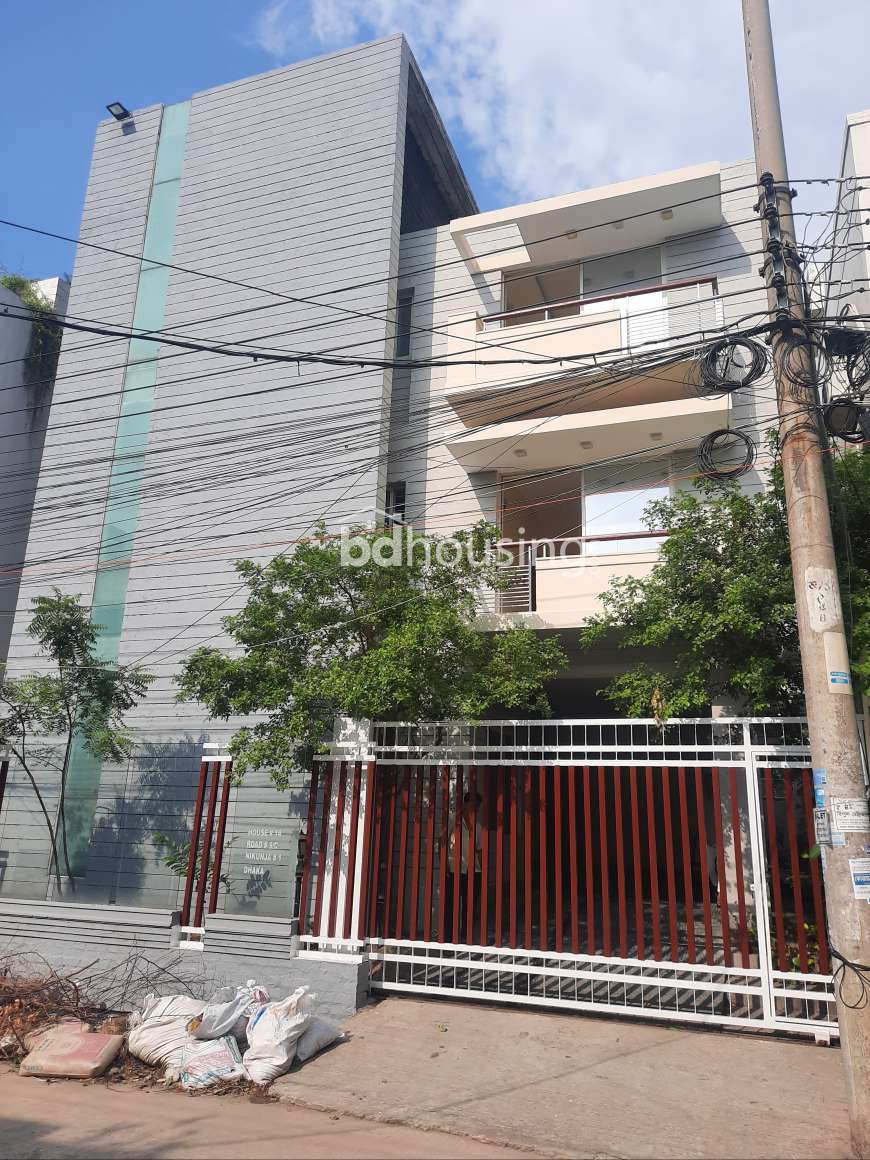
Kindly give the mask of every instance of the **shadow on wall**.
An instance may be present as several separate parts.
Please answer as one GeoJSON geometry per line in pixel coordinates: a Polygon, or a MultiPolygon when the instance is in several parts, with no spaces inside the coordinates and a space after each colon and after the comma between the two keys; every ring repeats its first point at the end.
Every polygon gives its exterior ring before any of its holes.
{"type": "Polygon", "coordinates": [[[164,854],[153,838],[158,832],[181,844],[189,840],[203,745],[208,739],[205,733],[168,742],[145,742],[125,767],[104,767],[89,851],[87,873],[77,884],[76,901],[95,903],[174,908],[178,905],[183,884],[181,878],[164,863],[164,854]]]}

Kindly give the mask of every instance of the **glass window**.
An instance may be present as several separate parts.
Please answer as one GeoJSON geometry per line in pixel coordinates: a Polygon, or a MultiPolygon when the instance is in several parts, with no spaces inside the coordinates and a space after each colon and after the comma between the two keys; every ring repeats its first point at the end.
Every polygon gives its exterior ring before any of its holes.
{"type": "Polygon", "coordinates": [[[583,536],[615,538],[586,540],[586,553],[590,555],[654,550],[664,539],[631,534],[648,530],[643,520],[644,510],[651,501],[667,498],[670,494],[671,467],[669,459],[645,459],[613,464],[584,470],[583,536]]]}
{"type": "Polygon", "coordinates": [[[404,481],[387,483],[385,507],[385,526],[391,526],[396,523],[404,523],[406,510],[406,485],[404,481]]]}
{"type": "Polygon", "coordinates": [[[395,357],[400,358],[410,357],[411,349],[412,309],[414,292],[412,288],[399,291],[397,304],[396,321],[396,334],[395,357]]]}
{"type": "Polygon", "coordinates": [[[618,296],[626,292],[660,285],[662,279],[660,247],[655,246],[600,258],[583,263],[583,297],[618,296]]]}
{"type": "MultiPolygon", "coordinates": [[[[544,320],[544,310],[536,311],[535,307],[578,298],[581,292],[580,274],[581,268],[579,261],[548,268],[524,269],[504,274],[503,307],[505,312],[530,311],[514,319],[504,319],[506,325],[527,323],[544,320]]],[[[558,317],[578,312],[578,306],[560,306],[548,312],[548,317],[558,317]]]]}

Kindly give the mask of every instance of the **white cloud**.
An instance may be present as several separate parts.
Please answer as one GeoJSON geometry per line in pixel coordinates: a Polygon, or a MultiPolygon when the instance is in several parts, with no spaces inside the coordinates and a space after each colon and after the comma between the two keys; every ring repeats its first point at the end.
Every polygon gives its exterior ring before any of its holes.
{"type": "MultiPolygon", "coordinates": [[[[280,61],[399,31],[406,33],[448,126],[474,151],[476,166],[491,186],[489,201],[524,200],[707,160],[729,160],[750,154],[751,140],[738,0],[657,0],[642,5],[633,0],[543,0],[535,5],[523,0],[439,0],[273,0],[259,11],[254,32],[257,44],[280,61]]],[[[773,0],[779,68],[793,177],[835,173],[844,113],[870,105],[870,90],[865,55],[870,36],[870,7],[865,0],[842,0],[836,8],[820,6],[813,0],[773,0]]]]}

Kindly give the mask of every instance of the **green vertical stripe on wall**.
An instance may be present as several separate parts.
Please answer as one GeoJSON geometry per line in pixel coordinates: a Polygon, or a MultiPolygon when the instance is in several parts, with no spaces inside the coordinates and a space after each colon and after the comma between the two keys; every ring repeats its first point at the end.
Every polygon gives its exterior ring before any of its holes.
{"type": "MultiPolygon", "coordinates": [[[[135,338],[129,344],[101,540],[90,618],[98,628],[97,655],[104,661],[115,662],[118,658],[130,572],[129,560],[134,545],[156,382],[159,343],[135,338]]],[[[163,328],[169,270],[158,263],[169,263],[173,244],[190,107],[189,101],[163,108],[152,186],[148,203],[143,254],[134,307],[133,327],[147,331],[163,328]]],[[[67,782],[66,824],[70,866],[76,877],[85,874],[100,782],[101,766],[76,737],[71,756],[67,782]]]]}

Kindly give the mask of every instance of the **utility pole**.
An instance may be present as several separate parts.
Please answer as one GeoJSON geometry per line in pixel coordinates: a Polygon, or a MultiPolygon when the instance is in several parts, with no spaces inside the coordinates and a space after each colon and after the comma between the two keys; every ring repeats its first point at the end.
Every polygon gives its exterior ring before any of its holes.
{"type": "MultiPolygon", "coordinates": [[[[818,807],[825,809],[833,825],[832,844],[822,848],[828,928],[832,947],[850,962],[870,962],[870,905],[853,882],[851,860],[867,858],[870,835],[855,709],[831,528],[818,415],[807,408],[818,399],[812,346],[806,343],[803,282],[797,256],[774,56],[768,0],[742,0],[747,67],[755,153],[767,252],[764,270],[772,317],[779,325],[771,340],[776,380],[785,492],[806,705],[818,807]],[[836,830],[836,822],[850,808],[862,829],[836,830]]],[[[853,1147],[856,1157],[870,1159],[870,1005],[858,1010],[848,1005],[861,998],[861,983],[847,967],[837,989],[837,1015],[847,1083],[853,1147]]]]}

